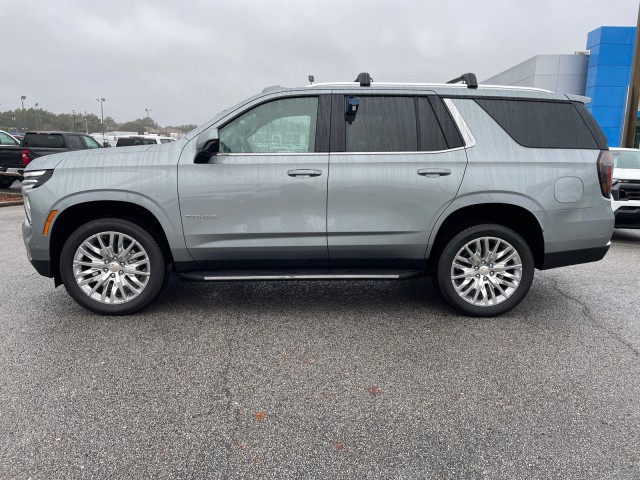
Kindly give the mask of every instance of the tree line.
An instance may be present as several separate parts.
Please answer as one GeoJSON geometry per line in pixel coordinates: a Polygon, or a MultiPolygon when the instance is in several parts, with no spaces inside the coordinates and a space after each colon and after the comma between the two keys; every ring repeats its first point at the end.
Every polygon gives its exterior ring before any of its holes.
{"type": "MultiPolygon", "coordinates": [[[[45,131],[72,131],[90,133],[102,132],[101,118],[94,114],[85,114],[81,112],[61,113],[57,114],[43,109],[30,108],[25,110],[19,109],[0,112],[0,130],[16,132],[40,130],[45,131]]],[[[104,131],[135,131],[141,134],[148,131],[156,133],[180,132],[186,133],[198,126],[194,124],[161,127],[150,117],[144,117],[123,123],[119,123],[110,117],[104,117],[104,131]]]]}

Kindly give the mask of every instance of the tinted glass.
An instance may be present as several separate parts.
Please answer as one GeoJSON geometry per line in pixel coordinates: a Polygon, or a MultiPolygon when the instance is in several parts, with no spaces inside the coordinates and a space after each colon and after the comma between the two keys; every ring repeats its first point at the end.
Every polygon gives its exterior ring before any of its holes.
{"type": "Polygon", "coordinates": [[[69,135],[67,138],[68,147],[72,150],[77,150],[84,149],[83,143],[82,142],[79,136],[73,135],[69,135]]]}
{"type": "Polygon", "coordinates": [[[318,97],[303,97],[277,100],[256,107],[233,120],[222,128],[219,133],[220,152],[229,153],[302,153],[315,151],[316,124],[318,107],[318,97]]]}
{"type": "Polygon", "coordinates": [[[599,149],[598,145],[591,132],[572,103],[538,101],[491,99],[476,99],[475,101],[519,144],[526,147],[543,148],[588,149],[599,149]]]}
{"type": "Polygon", "coordinates": [[[417,127],[415,101],[414,97],[358,97],[360,102],[357,113],[350,123],[345,121],[346,127],[346,152],[390,152],[417,151],[417,127]]]}
{"type": "Polygon", "coordinates": [[[428,99],[433,109],[436,114],[448,144],[448,148],[456,148],[464,146],[464,142],[456,125],[452,118],[448,109],[444,104],[441,98],[433,96],[429,96],[428,99]]]}
{"type": "Polygon", "coordinates": [[[419,133],[419,151],[435,151],[448,149],[447,144],[439,122],[427,97],[418,97],[419,133]]]}
{"type": "Polygon", "coordinates": [[[62,136],[58,134],[47,134],[27,133],[23,141],[23,146],[44,147],[64,147],[64,140],[62,136]]]}

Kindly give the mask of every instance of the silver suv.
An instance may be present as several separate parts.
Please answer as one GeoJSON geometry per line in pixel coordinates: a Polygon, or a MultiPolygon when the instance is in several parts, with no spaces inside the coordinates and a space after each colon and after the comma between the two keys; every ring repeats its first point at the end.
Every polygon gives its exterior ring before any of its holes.
{"type": "Polygon", "coordinates": [[[271,87],[227,110],[178,141],[167,144],[62,153],[37,159],[27,167],[23,189],[27,217],[22,229],[29,259],[39,273],[52,278],[86,309],[103,314],[127,314],[145,307],[158,295],[172,269],[189,281],[328,279],[400,279],[429,274],[448,303],[458,311],[473,316],[494,316],[510,310],[524,298],[532,283],[534,270],[601,260],[609,248],[614,221],[610,200],[612,159],[603,134],[582,103],[588,99],[529,88],[478,86],[472,73],[461,76],[458,84],[373,84],[368,74],[359,74],[357,82],[318,84],[297,88],[271,87]]]}

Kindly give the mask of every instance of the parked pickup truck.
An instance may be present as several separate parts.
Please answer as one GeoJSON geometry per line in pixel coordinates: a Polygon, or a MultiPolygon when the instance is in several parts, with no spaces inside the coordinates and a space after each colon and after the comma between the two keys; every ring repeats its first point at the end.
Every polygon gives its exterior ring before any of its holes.
{"type": "Polygon", "coordinates": [[[22,180],[24,168],[34,159],[43,156],[66,151],[101,148],[98,142],[88,135],[77,133],[55,132],[27,132],[21,145],[0,145],[0,188],[9,188],[16,179],[22,180]]]}

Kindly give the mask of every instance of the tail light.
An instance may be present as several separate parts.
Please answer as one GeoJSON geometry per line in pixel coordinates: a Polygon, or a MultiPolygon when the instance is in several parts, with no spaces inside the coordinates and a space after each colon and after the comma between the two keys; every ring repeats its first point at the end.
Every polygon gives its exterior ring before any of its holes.
{"type": "Polygon", "coordinates": [[[597,163],[597,168],[600,187],[603,196],[607,198],[611,197],[613,162],[613,156],[609,150],[604,150],[600,152],[597,163]]]}
{"type": "Polygon", "coordinates": [[[21,161],[23,165],[25,165],[29,164],[31,160],[30,155],[31,154],[30,150],[27,149],[23,149],[21,152],[21,161]]]}

